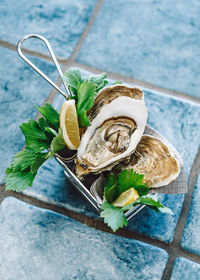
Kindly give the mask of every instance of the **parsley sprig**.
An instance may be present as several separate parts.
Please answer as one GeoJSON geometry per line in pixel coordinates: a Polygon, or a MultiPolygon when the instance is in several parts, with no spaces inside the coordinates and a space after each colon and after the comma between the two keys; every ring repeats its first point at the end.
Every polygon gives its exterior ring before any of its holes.
{"type": "MultiPolygon", "coordinates": [[[[90,122],[87,116],[87,112],[94,104],[94,100],[97,93],[109,83],[106,79],[107,75],[108,74],[104,73],[98,75],[92,76],[85,78],[81,77],[81,72],[77,69],[71,69],[67,71],[66,71],[63,76],[62,78],[65,84],[69,86],[70,89],[73,94],[72,98],[75,99],[79,124],[80,127],[86,127],[90,125],[90,122]]],[[[119,81],[118,81],[114,83],[116,84],[120,84],[123,82],[119,81]]]]}
{"type": "Polygon", "coordinates": [[[146,205],[158,212],[167,213],[173,215],[173,212],[168,208],[163,205],[158,199],[157,195],[153,194],[148,194],[149,188],[143,183],[143,179],[144,175],[136,173],[132,170],[128,171],[129,170],[124,170],[117,176],[112,173],[109,175],[105,183],[104,189],[104,193],[103,202],[101,208],[102,212],[101,213],[101,217],[104,218],[104,221],[114,232],[120,228],[127,226],[128,222],[125,213],[129,210],[133,209],[137,205],[146,205]],[[131,188],[132,187],[139,193],[139,198],[134,202],[128,205],[121,208],[113,206],[112,203],[118,196],[127,190],[131,188]]]}
{"type": "Polygon", "coordinates": [[[25,137],[25,142],[26,144],[24,149],[16,154],[13,159],[10,165],[5,172],[7,174],[5,180],[6,186],[6,190],[21,191],[32,185],[35,177],[39,168],[48,158],[52,158],[54,154],[65,147],[65,144],[63,140],[61,127],[59,129],[59,113],[53,108],[51,104],[46,103],[45,105],[40,107],[35,106],[40,112],[43,116],[38,121],[30,120],[26,123],[22,123],[20,127],[25,137]]]}

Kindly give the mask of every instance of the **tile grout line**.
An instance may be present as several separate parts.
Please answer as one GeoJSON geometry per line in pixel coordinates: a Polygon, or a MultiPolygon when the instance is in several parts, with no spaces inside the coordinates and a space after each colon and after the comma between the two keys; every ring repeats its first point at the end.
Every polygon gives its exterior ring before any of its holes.
{"type": "MultiPolygon", "coordinates": [[[[28,55],[33,56],[35,57],[44,59],[48,61],[52,61],[52,59],[50,55],[46,55],[36,51],[31,50],[24,48],[22,48],[23,53],[24,53],[28,55]]],[[[8,42],[0,40],[0,46],[13,51],[17,51],[17,46],[8,42]]],[[[58,58],[57,59],[59,63],[63,63],[67,61],[68,60],[58,58]]]]}
{"type": "Polygon", "coordinates": [[[96,73],[94,74],[99,74],[103,72],[106,72],[109,78],[115,80],[121,80],[126,83],[134,84],[136,86],[161,93],[165,95],[170,95],[170,97],[172,97],[180,99],[184,102],[192,102],[199,105],[200,103],[200,99],[192,96],[190,96],[185,93],[180,92],[171,90],[164,88],[139,80],[132,77],[125,76],[115,73],[107,71],[104,71],[104,69],[100,69],[96,68],[74,61],[69,60],[65,62],[64,61],[63,66],[65,71],[67,70],[65,69],[72,67],[76,67],[81,68],[89,72],[96,73]]]}
{"type": "MultiPolygon", "coordinates": [[[[87,23],[76,45],[73,50],[72,54],[70,55],[69,59],[63,59],[57,58],[58,62],[60,63],[64,63],[68,61],[68,60],[73,61],[75,61],[76,58],[86,38],[87,37],[94,22],[98,13],[102,6],[104,2],[104,0],[97,0],[97,2],[87,23]]],[[[49,54],[47,55],[41,53],[36,51],[31,50],[24,48],[22,48],[23,52],[29,55],[34,56],[45,59],[49,61],[51,61],[51,57],[49,54]]],[[[16,45],[3,40],[0,40],[0,46],[11,50],[15,50],[16,52],[16,45]]]]}
{"type": "MultiPolygon", "coordinates": [[[[179,244],[171,243],[169,244],[159,240],[150,238],[140,234],[133,232],[126,228],[118,230],[117,233],[113,233],[104,223],[102,220],[98,220],[92,217],[87,216],[83,214],[78,213],[61,206],[54,205],[50,203],[39,200],[36,198],[31,197],[22,193],[17,193],[12,191],[8,191],[8,193],[4,195],[4,198],[11,196],[19,200],[37,207],[55,212],[70,218],[76,221],[98,230],[115,235],[131,239],[137,240],[146,244],[149,244],[164,250],[168,253],[169,257],[172,253],[176,252],[176,257],[184,257],[196,262],[200,264],[200,256],[190,253],[186,251],[183,251],[179,244]]],[[[167,277],[162,279],[168,279],[167,277]]]]}
{"type": "MultiPolygon", "coordinates": [[[[119,74],[107,71],[105,72],[107,73],[109,78],[115,80],[122,80],[126,83],[134,84],[139,87],[142,87],[148,90],[152,90],[158,92],[159,92],[165,95],[170,95],[173,99],[173,97],[177,98],[182,99],[183,102],[192,102],[199,105],[200,103],[200,99],[186,94],[186,93],[176,91],[154,85],[150,83],[139,80],[133,77],[124,76],[119,74]]],[[[106,71],[103,69],[96,68],[88,65],[82,64],[73,60],[69,59],[64,60],[57,58],[58,62],[64,67],[64,69],[71,67],[76,67],[81,68],[87,71],[92,72],[96,74],[99,74],[106,71]]],[[[43,59],[49,61],[47,62],[52,62],[52,60],[50,56],[42,54],[41,53],[22,48],[23,51],[28,55],[43,59]]],[[[9,49],[13,51],[16,51],[16,46],[4,41],[0,41],[0,46],[9,49]]]]}
{"type": "Polygon", "coordinates": [[[92,15],[91,15],[87,24],[81,36],[70,57],[69,60],[75,62],[76,59],[79,53],[81,48],[87,37],[93,25],[100,10],[104,2],[104,0],[98,0],[93,10],[92,15]]]}
{"type": "MultiPolygon", "coordinates": [[[[113,233],[104,223],[102,220],[98,220],[92,217],[86,216],[85,214],[81,214],[74,211],[70,210],[65,207],[60,206],[52,204],[48,202],[42,201],[38,199],[22,193],[18,193],[13,191],[9,191],[5,194],[4,192],[4,197],[3,199],[10,196],[32,205],[39,208],[48,210],[53,211],[56,213],[58,213],[71,218],[79,222],[99,230],[116,235],[129,238],[138,240],[151,245],[159,247],[165,250],[167,250],[168,244],[159,240],[155,240],[138,234],[130,231],[126,229],[120,229],[117,233],[113,233]]],[[[1,185],[2,188],[5,188],[5,185],[1,185]]]]}
{"type": "MultiPolygon", "coordinates": [[[[27,203],[37,207],[55,212],[71,218],[79,222],[87,225],[96,229],[98,229],[104,232],[105,232],[124,237],[137,240],[151,245],[156,246],[167,251],[168,251],[169,245],[169,244],[159,240],[150,238],[140,234],[133,232],[126,228],[117,230],[117,233],[113,233],[109,227],[105,224],[104,224],[103,220],[98,220],[95,218],[84,215],[86,214],[81,214],[69,209],[68,208],[52,204],[48,202],[43,201],[25,194],[12,191],[7,191],[6,195],[4,192],[4,198],[12,196],[13,197],[27,203]]],[[[4,188],[6,188],[4,184],[0,186],[4,188]]]]}
{"type": "MultiPolygon", "coordinates": [[[[173,244],[177,244],[179,250],[176,251],[182,251],[184,256],[185,252],[181,247],[181,245],[180,245],[183,233],[188,216],[191,204],[193,193],[200,170],[200,147],[199,145],[199,149],[191,169],[188,182],[188,192],[185,196],[180,216],[175,229],[174,236],[172,244],[172,248],[175,249],[174,248],[173,244]]],[[[163,280],[168,279],[171,275],[174,265],[174,263],[177,257],[177,252],[173,250],[173,252],[174,253],[169,254],[169,258],[163,275],[163,280]]]]}

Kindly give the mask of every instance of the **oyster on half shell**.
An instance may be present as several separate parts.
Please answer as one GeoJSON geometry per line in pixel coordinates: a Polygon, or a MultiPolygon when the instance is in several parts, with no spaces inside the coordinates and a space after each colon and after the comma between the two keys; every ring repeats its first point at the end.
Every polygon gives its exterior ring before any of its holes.
{"type": "Polygon", "coordinates": [[[171,182],[176,179],[179,174],[180,170],[180,165],[173,152],[164,142],[157,138],[149,135],[144,134],[141,140],[138,144],[136,150],[132,155],[129,162],[122,162],[118,168],[119,169],[125,169],[129,170],[132,169],[136,172],[144,175],[143,181],[147,184],[148,187],[153,188],[157,188],[162,186],[167,185],[171,182]]]}
{"type": "Polygon", "coordinates": [[[76,168],[76,175],[80,178],[90,173],[99,173],[105,170],[110,170],[114,165],[128,157],[132,154],[141,138],[143,134],[147,120],[147,111],[145,106],[143,100],[138,100],[125,96],[119,96],[109,103],[103,106],[100,111],[92,121],[90,126],[87,129],[82,137],[77,155],[76,168]]]}

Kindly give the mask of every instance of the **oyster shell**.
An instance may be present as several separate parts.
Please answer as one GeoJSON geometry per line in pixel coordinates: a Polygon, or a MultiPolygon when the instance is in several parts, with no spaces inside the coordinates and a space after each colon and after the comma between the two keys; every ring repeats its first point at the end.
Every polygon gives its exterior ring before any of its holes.
{"type": "Polygon", "coordinates": [[[81,140],[77,155],[76,168],[76,173],[77,177],[81,178],[85,175],[91,173],[99,173],[105,170],[110,170],[114,165],[128,157],[132,154],[141,138],[143,134],[147,120],[147,111],[143,101],[134,99],[126,96],[119,96],[109,103],[103,106],[98,114],[92,121],[90,126],[88,127],[81,140]]]}
{"type": "Polygon", "coordinates": [[[143,93],[140,89],[126,86],[127,85],[115,85],[111,86],[108,86],[99,91],[98,95],[96,96],[95,101],[93,106],[87,113],[88,117],[90,120],[90,121],[95,118],[100,111],[103,106],[110,103],[112,101],[120,96],[126,96],[134,99],[143,101],[144,97],[143,98],[143,93]]]}
{"type": "Polygon", "coordinates": [[[143,135],[141,140],[138,144],[136,150],[132,155],[129,162],[125,162],[121,163],[121,167],[118,166],[118,168],[123,169],[129,169],[127,170],[133,169],[134,171],[145,175],[143,180],[145,184],[146,183],[148,187],[153,188],[157,188],[162,186],[167,185],[171,182],[176,179],[179,174],[180,170],[180,165],[173,152],[164,142],[157,138],[149,135],[143,135]]]}

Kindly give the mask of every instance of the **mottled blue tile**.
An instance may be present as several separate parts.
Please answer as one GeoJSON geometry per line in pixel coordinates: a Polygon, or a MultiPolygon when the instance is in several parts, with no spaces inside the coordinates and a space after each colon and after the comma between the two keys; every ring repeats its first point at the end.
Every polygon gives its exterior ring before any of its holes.
{"type": "Polygon", "coordinates": [[[46,279],[50,280],[73,279],[100,279],[140,279],[149,280],[153,279],[157,280],[161,279],[168,257],[166,251],[138,241],[116,236],[96,230],[66,217],[48,210],[37,208],[13,198],[9,197],[2,202],[0,209],[0,279],[8,280],[9,279],[46,279]]]}
{"type": "MultiPolygon", "coordinates": [[[[69,58],[73,51],[83,31],[87,24],[97,0],[64,0],[54,1],[56,0],[44,1],[39,0],[31,1],[22,0],[20,1],[14,0],[12,1],[0,0],[0,24],[2,27],[0,30],[0,39],[15,44],[25,35],[30,34],[39,34],[47,38],[50,42],[57,56],[61,58],[69,58]]],[[[26,48],[48,54],[48,52],[39,40],[34,39],[29,43],[23,43],[26,48]]]]}
{"type": "Polygon", "coordinates": [[[200,202],[200,177],[199,177],[195,188],[193,194],[191,205],[189,213],[185,227],[181,243],[181,245],[183,249],[195,254],[200,255],[200,220],[199,216],[200,202]]]}
{"type": "Polygon", "coordinates": [[[176,259],[172,274],[170,280],[184,280],[182,279],[198,280],[200,277],[200,265],[194,262],[184,258],[179,258],[177,259],[176,259]]]}
{"type": "MultiPolygon", "coordinates": [[[[41,105],[50,92],[51,88],[46,81],[45,81],[37,74],[23,61],[21,59],[16,52],[0,47],[0,54],[1,58],[0,69],[0,92],[1,90],[0,99],[0,152],[0,182],[2,183],[4,176],[4,171],[9,164],[14,153],[21,149],[24,144],[24,139],[19,126],[22,122],[26,121],[30,118],[36,118],[37,110],[34,106],[34,104],[41,105]]],[[[55,81],[58,74],[54,65],[40,59],[31,58],[34,63],[52,79],[55,81]]]]}
{"type": "Polygon", "coordinates": [[[23,193],[43,201],[56,205],[61,206],[70,210],[92,217],[99,218],[99,215],[81,194],[75,188],[66,178],[62,169],[57,162],[53,159],[54,160],[49,160],[40,168],[33,184],[33,188],[27,188],[23,193]]]}
{"type": "Polygon", "coordinates": [[[104,70],[136,78],[158,86],[178,91],[200,98],[200,50],[198,43],[200,36],[200,2],[194,0],[162,1],[150,0],[152,1],[122,0],[118,1],[116,5],[116,0],[106,0],[84,44],[78,57],[78,61],[104,70]]]}
{"type": "Polygon", "coordinates": [[[173,238],[175,228],[179,218],[181,212],[182,206],[184,199],[184,195],[179,195],[181,194],[176,195],[159,195],[159,198],[162,203],[173,211],[174,217],[168,214],[158,213],[151,209],[146,207],[136,215],[130,220],[128,225],[128,229],[132,231],[146,236],[151,238],[156,239],[163,241],[167,243],[171,242],[173,238]]]}
{"type": "MultiPolygon", "coordinates": [[[[157,130],[164,136],[174,145],[181,155],[183,160],[184,166],[188,175],[198,150],[200,134],[200,125],[199,121],[200,117],[200,106],[192,103],[182,101],[178,99],[165,95],[147,90],[144,90],[145,96],[145,102],[147,106],[149,114],[148,120],[148,124],[157,130]]],[[[175,215],[173,216],[162,214],[158,214],[150,209],[146,208],[135,216],[129,223],[129,228],[138,233],[167,242],[172,242],[174,232],[181,210],[184,199],[184,195],[180,194],[174,195],[161,195],[159,196],[164,205],[165,205],[172,209],[175,215]]]]}
{"type": "MultiPolygon", "coordinates": [[[[190,170],[198,150],[200,133],[200,124],[198,120],[200,119],[200,106],[190,102],[186,102],[161,93],[151,91],[144,89],[145,101],[149,113],[148,124],[157,130],[171,142],[175,146],[182,156],[187,175],[189,175],[190,170]]],[[[56,204],[70,209],[79,213],[94,217],[98,217],[96,213],[86,201],[64,177],[63,172],[56,162],[49,162],[41,168],[36,178],[32,188],[28,188],[25,193],[36,198],[56,204]]],[[[167,242],[172,242],[174,231],[180,214],[184,198],[184,195],[160,195],[160,200],[174,211],[174,216],[154,212],[153,210],[146,208],[136,215],[133,219],[129,221],[129,230],[145,235],[149,237],[167,242]]],[[[60,95],[55,99],[54,106],[59,109],[64,99],[60,95]]],[[[89,73],[84,70],[84,74],[89,73]]]]}

